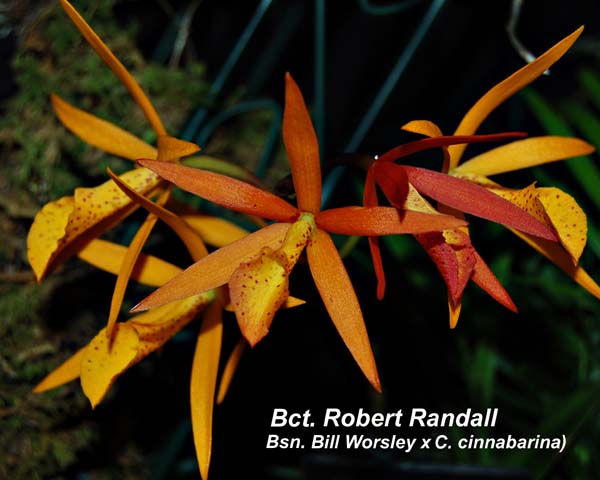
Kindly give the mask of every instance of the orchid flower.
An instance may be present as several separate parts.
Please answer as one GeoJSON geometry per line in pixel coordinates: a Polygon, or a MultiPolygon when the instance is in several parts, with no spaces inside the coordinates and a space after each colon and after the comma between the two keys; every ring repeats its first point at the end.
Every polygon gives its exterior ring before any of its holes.
{"type": "MultiPolygon", "coordinates": [[[[578,264],[586,239],[587,228],[585,215],[572,197],[556,188],[537,188],[533,185],[519,190],[505,188],[489,180],[486,176],[520,169],[590,153],[595,149],[580,139],[545,136],[518,140],[490,151],[458,165],[468,142],[445,140],[441,131],[435,124],[427,121],[415,121],[403,126],[405,130],[432,137],[421,141],[426,145],[443,147],[444,163],[441,174],[418,168],[395,165],[391,162],[411,152],[410,148],[393,150],[373,165],[371,180],[376,179],[394,205],[406,202],[419,211],[427,211],[432,208],[416,191],[439,201],[438,211],[464,218],[461,212],[478,214],[468,209],[470,203],[485,201],[482,205],[489,209],[491,199],[485,200],[483,191],[509,203],[530,215],[529,226],[536,226],[537,233],[510,223],[504,218],[488,218],[504,225],[564,270],[592,294],[600,298],[600,288],[578,264]],[[408,185],[401,192],[395,182],[408,185]],[[547,231],[543,235],[539,227],[547,231]]],[[[472,245],[467,226],[456,229],[415,236],[436,264],[448,287],[448,302],[451,328],[455,326],[460,315],[462,295],[468,281],[472,280],[503,305],[516,312],[516,307],[504,289],[472,245]]],[[[581,27],[532,62],[490,90],[468,112],[455,132],[455,136],[472,136],[483,121],[498,105],[539,76],[565,53],[581,33],[581,27]]],[[[378,294],[382,296],[385,283],[376,240],[371,240],[373,257],[378,275],[378,294]]]]}
{"type": "Polygon", "coordinates": [[[188,268],[138,304],[133,310],[140,311],[166,304],[228,283],[232,305],[243,335],[253,346],[267,334],[275,313],[288,297],[288,277],[302,251],[306,248],[310,271],[327,310],[337,330],[360,368],[374,388],[380,392],[380,382],[362,314],[354,289],[331,237],[331,233],[351,235],[382,235],[398,233],[421,233],[464,225],[465,221],[449,216],[424,214],[419,212],[399,212],[393,207],[368,208],[355,206],[321,210],[321,175],[317,139],[301,92],[291,76],[287,73],[283,125],[283,139],[289,157],[298,206],[294,206],[271,193],[235,179],[214,173],[160,161],[140,160],[141,164],[183,189],[230,209],[272,220],[276,222],[214,252],[188,268]]]}
{"type": "MultiPolygon", "coordinates": [[[[46,204],[36,216],[29,232],[27,240],[29,261],[39,282],[53,268],[81,250],[85,244],[120,222],[137,208],[138,206],[110,180],[95,188],[77,188],[74,194],[46,204]]],[[[100,57],[121,81],[143,112],[157,136],[157,148],[115,125],[71,105],[56,95],[52,95],[51,101],[58,118],[67,128],[84,141],[108,153],[131,160],[143,157],[171,161],[197,152],[200,148],[195,144],[168,136],[158,113],[137,82],[94,31],[67,0],[61,0],[61,5],[80,32],[100,57]]],[[[150,215],[132,241],[120,267],[111,304],[107,326],[107,335],[111,335],[122,305],[126,287],[142,248],[156,221],[156,216],[150,215]]],[[[166,183],[150,170],[142,168],[136,168],[123,174],[120,178],[137,192],[143,195],[153,195],[163,190],[159,203],[163,204],[169,199],[169,189],[163,191],[166,183]]],[[[243,237],[246,233],[225,221],[197,215],[192,218],[195,226],[201,230],[206,230],[205,222],[210,223],[211,229],[223,229],[225,238],[231,240],[243,237]]]]}

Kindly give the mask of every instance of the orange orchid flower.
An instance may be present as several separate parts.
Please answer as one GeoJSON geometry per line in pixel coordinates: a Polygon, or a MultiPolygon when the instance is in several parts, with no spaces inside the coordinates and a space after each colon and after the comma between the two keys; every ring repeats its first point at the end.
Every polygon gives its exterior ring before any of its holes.
{"type": "Polygon", "coordinates": [[[166,304],[228,283],[231,300],[241,331],[251,345],[255,345],[268,331],[276,311],[288,297],[288,276],[305,247],[311,273],[333,323],[361,369],[373,387],[380,392],[380,382],[360,307],[350,280],[329,233],[352,235],[381,235],[401,233],[421,233],[464,225],[465,221],[449,216],[424,214],[419,212],[399,212],[393,207],[344,207],[321,211],[321,176],[317,139],[302,94],[291,76],[287,73],[283,127],[283,139],[289,157],[298,206],[294,206],[269,192],[240,181],[214,173],[158,161],[140,160],[141,164],[183,189],[230,209],[272,220],[276,222],[203,258],[138,304],[133,310],[140,311],[166,304]]]}
{"type": "MultiPolygon", "coordinates": [[[[577,138],[539,137],[518,140],[494,149],[458,165],[468,142],[445,141],[441,130],[433,123],[426,121],[415,121],[405,125],[402,129],[432,137],[421,142],[442,147],[444,152],[444,165],[441,174],[416,168],[379,163],[371,178],[376,177],[381,187],[400,205],[404,200],[421,212],[432,208],[421,199],[417,199],[418,191],[438,201],[440,212],[462,216],[462,212],[471,213],[444,189],[453,188],[455,194],[462,185],[470,201],[479,197],[464,182],[485,190],[517,207],[536,219],[536,224],[552,232],[553,238],[535,233],[498,219],[504,225],[560,267],[591,293],[600,299],[600,288],[578,264],[586,239],[587,228],[585,215],[573,198],[556,188],[537,188],[533,185],[519,190],[505,188],[488,179],[485,175],[493,175],[591,153],[595,148],[577,138]],[[397,182],[409,182],[410,190],[399,197],[397,185],[395,192],[391,191],[394,174],[397,182]]],[[[433,259],[447,284],[450,326],[454,328],[460,315],[462,294],[469,280],[473,280],[497,301],[516,312],[516,308],[504,289],[472,245],[467,227],[415,236],[433,259]]],[[[580,28],[533,61],[490,90],[468,111],[455,132],[455,136],[473,135],[480,124],[498,105],[539,76],[565,53],[581,33],[580,28]]],[[[385,286],[381,262],[375,239],[372,252],[378,275],[378,291],[381,295],[385,286]]],[[[386,160],[390,162],[412,152],[399,150],[390,152],[386,160]]]]}

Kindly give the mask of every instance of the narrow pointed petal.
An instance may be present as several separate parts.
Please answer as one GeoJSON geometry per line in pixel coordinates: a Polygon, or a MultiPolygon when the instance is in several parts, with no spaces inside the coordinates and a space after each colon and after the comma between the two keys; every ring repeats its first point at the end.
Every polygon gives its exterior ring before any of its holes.
{"type": "Polygon", "coordinates": [[[404,211],[399,212],[396,207],[360,207],[353,206],[330,209],[319,213],[316,218],[317,226],[331,233],[348,235],[371,236],[412,233],[421,233],[444,230],[466,225],[466,221],[452,216],[444,215],[434,215],[420,212],[404,211]]]}
{"type": "MultiPolygon", "coordinates": [[[[368,242],[374,270],[377,282],[376,295],[379,300],[383,299],[385,292],[386,285],[385,272],[382,260],[379,239],[377,236],[368,236],[368,242]]],[[[377,207],[379,203],[376,190],[376,186],[373,174],[373,168],[368,168],[363,195],[363,205],[366,207],[377,207]]]]}
{"type": "Polygon", "coordinates": [[[449,296],[448,300],[449,316],[449,325],[451,329],[455,328],[458,322],[462,308],[462,298],[459,298],[456,304],[449,296]]]}
{"type": "Polygon", "coordinates": [[[482,187],[467,181],[444,174],[421,168],[383,164],[377,173],[379,181],[379,173],[383,176],[390,170],[396,168],[405,168],[410,182],[419,192],[460,211],[478,216],[505,225],[516,228],[527,233],[547,239],[557,241],[557,236],[553,230],[516,206],[482,187]]]}
{"type": "Polygon", "coordinates": [[[218,174],[171,163],[148,160],[144,159],[138,162],[144,166],[152,170],[165,179],[185,190],[217,204],[239,212],[279,221],[289,221],[298,216],[298,210],[282,199],[268,192],[241,181],[218,174]]]}
{"type": "Polygon", "coordinates": [[[168,200],[168,195],[162,202],[154,203],[145,197],[140,195],[119,179],[109,168],[108,173],[120,189],[131,199],[136,203],[167,224],[178,236],[182,240],[191,256],[195,262],[209,254],[201,237],[183,220],[178,216],[163,208],[161,204],[168,200]]]}
{"type": "MultiPolygon", "coordinates": [[[[476,261],[472,277],[472,280],[495,300],[516,314],[518,310],[516,306],[507,292],[489,267],[476,251],[475,252],[476,261]]],[[[550,242],[544,241],[552,245],[550,242]]]]}
{"type": "Polygon", "coordinates": [[[185,214],[180,217],[195,230],[206,243],[216,247],[223,247],[246,236],[250,233],[234,223],[222,218],[199,214],[185,214]]]}
{"type": "MultiPolygon", "coordinates": [[[[65,197],[46,204],[36,216],[27,237],[28,255],[29,261],[39,281],[54,266],[75,254],[85,241],[98,236],[138,208],[118,188],[111,180],[95,188],[76,188],[74,196],[65,197]]],[[[120,178],[141,194],[146,195],[153,191],[162,182],[157,175],[146,169],[137,169],[124,173],[120,178]]]]}
{"type": "Polygon", "coordinates": [[[79,378],[81,369],[81,362],[87,345],[78,351],[45,377],[33,390],[33,393],[41,393],[55,388],[79,378]]]}
{"type": "MultiPolygon", "coordinates": [[[[95,267],[113,274],[118,275],[123,261],[127,252],[127,247],[103,240],[99,239],[92,239],[83,249],[78,252],[78,257],[95,267]]],[[[130,278],[144,285],[157,287],[161,286],[183,270],[182,269],[157,257],[141,253],[131,274],[130,278]]]]}
{"type": "Polygon", "coordinates": [[[157,135],[165,135],[166,131],[157,113],[152,104],[139,85],[127,70],[106,45],[75,9],[67,0],[59,0],[64,10],[87,41],[100,57],[119,79],[128,90],[147,118],[157,135]]]}
{"type": "Polygon", "coordinates": [[[592,277],[580,266],[574,264],[571,257],[560,245],[541,239],[524,234],[516,230],[511,229],[511,231],[528,244],[551,261],[571,277],[574,281],[580,285],[596,298],[600,299],[600,287],[592,277]]]}
{"type": "MultiPolygon", "coordinates": [[[[512,95],[532,82],[566,53],[583,31],[583,27],[581,27],[559,42],[543,54],[495,86],[476,102],[464,117],[455,132],[456,135],[469,135],[474,133],[491,112],[512,95]]],[[[457,145],[449,148],[451,156],[451,170],[457,166],[467,145],[457,145]]]]}
{"type": "MultiPolygon", "coordinates": [[[[144,222],[137,231],[128,248],[117,277],[111,300],[109,315],[106,330],[106,334],[109,338],[113,335],[113,330],[120,312],[125,293],[131,274],[134,269],[141,251],[147,240],[158,219],[154,214],[149,214],[144,222]]],[[[158,201],[164,204],[168,199],[171,190],[165,190],[162,194],[158,201]]]]}
{"type": "Polygon", "coordinates": [[[157,157],[138,156],[137,158],[155,158],[159,161],[168,162],[191,155],[199,151],[200,147],[194,143],[190,142],[166,135],[160,135],[157,140],[158,148],[158,153],[157,157]]]}
{"type": "Polygon", "coordinates": [[[581,139],[566,137],[544,136],[520,140],[498,147],[472,158],[455,168],[453,173],[466,173],[484,176],[489,176],[558,161],[581,155],[585,155],[594,152],[594,147],[581,139]]]}
{"type": "Polygon", "coordinates": [[[290,225],[283,223],[276,223],[251,234],[246,237],[216,251],[189,267],[166,284],[147,297],[135,306],[131,311],[142,311],[162,305],[221,286],[228,282],[234,272],[242,262],[246,262],[257,255],[263,247],[269,247],[273,249],[279,248],[290,225]]]}
{"type": "Polygon", "coordinates": [[[321,176],[318,141],[301,92],[299,88],[289,73],[286,74],[285,106],[283,120],[283,138],[286,150],[289,158],[299,210],[315,213],[319,212],[321,200],[321,176]]]}
{"type": "Polygon", "coordinates": [[[133,160],[140,158],[156,158],[157,150],[153,147],[134,135],[109,122],[90,114],[71,105],[53,93],[50,98],[55,112],[62,123],[73,133],[85,142],[106,152],[122,158],[133,160]]]}
{"type": "Polygon", "coordinates": [[[376,163],[381,163],[392,162],[412,154],[434,148],[465,144],[505,140],[506,139],[512,139],[526,136],[526,134],[521,132],[509,132],[505,133],[484,135],[464,135],[444,136],[431,138],[427,138],[400,145],[390,150],[379,156],[376,163]]]}
{"type": "Polygon", "coordinates": [[[307,247],[308,259],[312,276],[328,312],[338,332],[362,371],[375,390],[382,391],[374,357],[361,311],[354,289],[340,257],[330,236],[324,231],[317,229],[315,238],[307,247]]]}
{"type": "Polygon", "coordinates": [[[190,400],[193,435],[196,454],[201,476],[204,480],[208,478],[212,444],[212,421],[217,377],[223,332],[222,317],[222,309],[219,302],[213,302],[208,308],[199,333],[193,360],[190,384],[190,400]]]}
{"type": "Polygon", "coordinates": [[[236,345],[230,355],[227,361],[222,374],[218,390],[216,401],[217,405],[219,405],[223,402],[228,391],[242,356],[246,348],[247,343],[245,339],[241,338],[236,345]]]}

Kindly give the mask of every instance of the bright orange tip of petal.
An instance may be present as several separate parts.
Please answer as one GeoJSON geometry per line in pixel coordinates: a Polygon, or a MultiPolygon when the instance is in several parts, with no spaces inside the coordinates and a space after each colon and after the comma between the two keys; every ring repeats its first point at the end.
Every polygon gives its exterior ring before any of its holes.
{"type": "Polygon", "coordinates": [[[289,73],[286,73],[285,80],[286,84],[284,117],[283,118],[283,139],[290,163],[295,191],[299,210],[315,213],[320,210],[321,196],[321,175],[318,142],[314,129],[301,92],[299,88],[289,73]]]}
{"type": "MultiPolygon", "coordinates": [[[[200,147],[194,143],[190,142],[166,135],[160,135],[157,140],[158,148],[158,155],[157,160],[166,162],[173,161],[179,158],[185,157],[200,151],[200,147]]],[[[143,156],[137,158],[144,158],[143,156]]]]}

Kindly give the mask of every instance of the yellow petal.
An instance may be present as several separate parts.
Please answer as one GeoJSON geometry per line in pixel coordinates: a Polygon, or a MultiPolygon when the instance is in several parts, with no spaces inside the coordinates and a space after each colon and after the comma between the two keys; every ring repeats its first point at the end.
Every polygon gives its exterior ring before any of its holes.
{"type": "MultiPolygon", "coordinates": [[[[94,239],[87,244],[83,249],[78,252],[78,257],[95,267],[116,275],[120,270],[123,260],[127,251],[127,247],[103,240],[99,239],[94,239]]],[[[157,287],[162,285],[182,271],[182,269],[157,257],[141,253],[131,274],[130,278],[142,284],[157,287]]]]}
{"type": "Polygon", "coordinates": [[[135,160],[141,158],[157,159],[157,150],[139,138],[115,125],[90,114],[71,105],[53,93],[50,98],[56,114],[62,123],[73,133],[85,142],[106,152],[126,159],[135,160]]]}
{"type": "MultiPolygon", "coordinates": [[[[166,135],[160,135],[157,142],[158,146],[158,156],[157,160],[166,162],[175,160],[190,155],[199,151],[200,147],[194,143],[190,142],[166,135]]],[[[152,157],[144,157],[147,158],[154,158],[152,157]]]]}
{"type": "Polygon", "coordinates": [[[190,384],[190,400],[193,434],[198,464],[202,478],[206,480],[208,476],[212,443],[212,419],[217,376],[222,338],[222,310],[219,302],[212,302],[207,311],[198,338],[194,355],[190,384]]]}
{"type": "Polygon", "coordinates": [[[594,147],[582,140],[576,138],[547,136],[522,139],[490,150],[467,161],[456,167],[453,172],[489,176],[561,160],[594,152],[594,147]]]}
{"type": "Polygon", "coordinates": [[[93,409],[100,403],[118,376],[134,362],[136,356],[139,341],[138,334],[132,326],[126,323],[116,324],[112,341],[107,338],[103,330],[96,335],[84,352],[81,365],[81,382],[84,393],[89,400],[93,409]]]}
{"type": "MultiPolygon", "coordinates": [[[[469,135],[474,134],[485,118],[498,106],[515,93],[532,82],[566,53],[583,31],[583,27],[581,27],[559,42],[546,52],[495,86],[476,102],[464,117],[456,130],[454,135],[469,135]]],[[[450,170],[457,166],[467,144],[449,146],[451,161],[450,170]]]]}
{"type": "Polygon", "coordinates": [[[402,126],[401,129],[412,133],[415,133],[430,137],[434,137],[443,136],[441,129],[434,123],[430,121],[426,120],[414,120],[402,126]]]}
{"type": "Polygon", "coordinates": [[[86,347],[82,348],[45,377],[33,390],[33,393],[41,393],[55,388],[76,379],[80,376],[81,363],[86,347]]]}
{"type": "Polygon", "coordinates": [[[288,274],[285,268],[278,260],[272,249],[265,247],[256,258],[246,263],[241,264],[234,272],[229,281],[229,288],[230,296],[242,334],[252,347],[257,344],[268,332],[274,316],[276,312],[285,301],[289,294],[288,285],[288,274]]]}
{"type": "Polygon", "coordinates": [[[585,214],[573,197],[557,188],[551,187],[536,188],[538,199],[543,206],[547,215],[558,234],[561,243],[571,256],[574,262],[577,263],[582,253],[587,241],[587,219],[585,214]]]}
{"type": "Polygon", "coordinates": [[[193,228],[202,238],[208,244],[218,247],[222,247],[242,238],[246,236],[249,232],[246,230],[229,221],[218,217],[196,214],[181,215],[181,218],[193,228]]]}
{"type": "MultiPolygon", "coordinates": [[[[39,282],[52,267],[76,253],[77,249],[82,247],[83,242],[99,235],[127,216],[137,207],[117,187],[112,180],[94,188],[76,188],[74,197],[65,197],[45,205],[35,218],[28,235],[27,242],[29,260],[39,282]]],[[[148,194],[160,184],[160,178],[147,169],[135,169],[124,174],[120,177],[140,193],[148,194]]]]}
{"type": "Polygon", "coordinates": [[[449,294],[448,298],[449,318],[449,325],[451,329],[455,328],[458,322],[460,315],[462,307],[462,299],[460,299],[458,303],[454,304],[449,294]]]}
{"type": "Polygon", "coordinates": [[[222,374],[217,395],[216,403],[221,405],[227,393],[242,356],[247,344],[244,338],[241,338],[236,345],[230,355],[227,361],[222,374]]]}
{"type": "Polygon", "coordinates": [[[157,113],[152,104],[136,81],[121,63],[70,3],[66,0],[60,0],[61,5],[83,36],[101,58],[119,79],[128,90],[136,102],[140,107],[149,121],[157,135],[165,135],[166,131],[157,113]]]}

